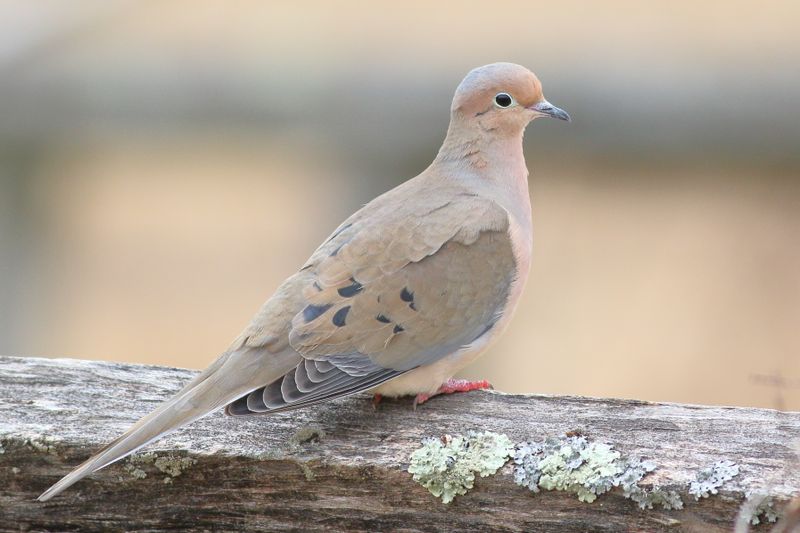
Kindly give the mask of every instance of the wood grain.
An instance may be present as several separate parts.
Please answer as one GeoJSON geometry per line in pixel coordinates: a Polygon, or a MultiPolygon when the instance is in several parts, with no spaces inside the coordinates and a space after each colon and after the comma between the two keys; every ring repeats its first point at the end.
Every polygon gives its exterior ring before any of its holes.
{"type": "Polygon", "coordinates": [[[160,460],[123,461],[98,472],[45,505],[34,500],[38,494],[194,376],[194,371],[152,366],[72,360],[0,357],[0,531],[107,531],[112,530],[191,531],[553,531],[731,531],[746,491],[764,491],[783,501],[800,493],[800,471],[795,448],[800,432],[800,413],[756,409],[667,404],[628,400],[505,394],[492,391],[438,397],[412,411],[410,399],[384,402],[376,412],[365,394],[292,413],[243,419],[214,414],[148,447],[160,460]],[[564,492],[533,493],[514,484],[509,464],[492,477],[477,479],[475,489],[446,506],[413,481],[407,471],[409,457],[424,437],[466,433],[469,429],[486,429],[508,435],[515,443],[579,431],[593,439],[607,442],[623,453],[647,457],[659,465],[649,479],[680,492],[686,505],[683,510],[642,510],[616,490],[587,504],[564,492]],[[724,458],[738,463],[741,474],[723,486],[720,495],[695,502],[686,489],[698,470],[724,458]],[[191,458],[195,463],[177,468],[175,458],[191,458]]]}

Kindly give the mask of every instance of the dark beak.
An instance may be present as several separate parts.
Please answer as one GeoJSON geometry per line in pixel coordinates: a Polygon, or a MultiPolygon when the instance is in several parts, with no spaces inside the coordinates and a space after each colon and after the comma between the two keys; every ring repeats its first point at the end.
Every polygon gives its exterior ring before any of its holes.
{"type": "Polygon", "coordinates": [[[529,109],[550,117],[569,122],[571,121],[569,114],[565,111],[551,104],[548,101],[544,100],[536,104],[532,105],[529,109]]]}

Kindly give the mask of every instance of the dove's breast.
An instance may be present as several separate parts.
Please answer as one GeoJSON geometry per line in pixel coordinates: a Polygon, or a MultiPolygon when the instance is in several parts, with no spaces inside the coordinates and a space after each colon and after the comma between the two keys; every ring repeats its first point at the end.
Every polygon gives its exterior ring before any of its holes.
{"type": "Polygon", "coordinates": [[[514,273],[508,289],[505,304],[497,314],[496,319],[483,334],[467,345],[442,358],[431,364],[420,367],[380,386],[373,392],[386,396],[399,396],[436,393],[439,387],[456,373],[479,357],[507,328],[519,301],[528,277],[531,260],[531,230],[524,222],[520,223],[511,215],[506,233],[514,258],[513,266],[514,273]]]}

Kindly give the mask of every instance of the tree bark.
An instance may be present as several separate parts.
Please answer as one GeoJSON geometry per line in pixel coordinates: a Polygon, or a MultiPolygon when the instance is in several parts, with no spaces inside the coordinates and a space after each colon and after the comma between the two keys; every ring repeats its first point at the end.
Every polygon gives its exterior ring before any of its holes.
{"type": "Polygon", "coordinates": [[[577,397],[505,394],[491,391],[436,397],[413,411],[410,400],[385,401],[375,410],[365,394],[290,413],[242,419],[215,413],[155,443],[134,457],[101,470],[45,504],[34,500],[42,491],[165,399],[196,373],[184,369],[78,360],[0,357],[0,531],[214,530],[275,531],[622,531],[731,531],[747,493],[770,494],[777,509],[800,491],[797,444],[800,433],[800,413],[750,408],[713,407],[577,397]],[[514,483],[512,459],[494,475],[477,478],[473,489],[446,505],[413,480],[407,470],[411,456],[424,438],[466,434],[474,429],[506,435],[515,443],[576,434],[611,446],[625,457],[643,457],[657,466],[641,483],[675,491],[685,504],[681,510],[641,509],[617,488],[586,504],[567,491],[533,492],[514,483]],[[700,471],[718,461],[731,461],[740,473],[720,486],[718,494],[695,501],[688,488],[700,471]]]}

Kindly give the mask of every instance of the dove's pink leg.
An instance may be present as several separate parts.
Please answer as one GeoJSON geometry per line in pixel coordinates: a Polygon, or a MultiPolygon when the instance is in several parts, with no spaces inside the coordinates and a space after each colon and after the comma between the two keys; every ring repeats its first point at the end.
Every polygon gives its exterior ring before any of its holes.
{"type": "Polygon", "coordinates": [[[492,385],[487,380],[471,381],[460,379],[451,379],[446,382],[433,394],[418,394],[415,398],[414,403],[414,407],[427,401],[434,396],[445,394],[450,394],[458,392],[467,392],[477,390],[491,389],[492,385]]]}
{"type": "Polygon", "coordinates": [[[377,393],[373,395],[372,403],[373,407],[373,408],[377,410],[378,406],[381,403],[383,396],[377,393]]]}

